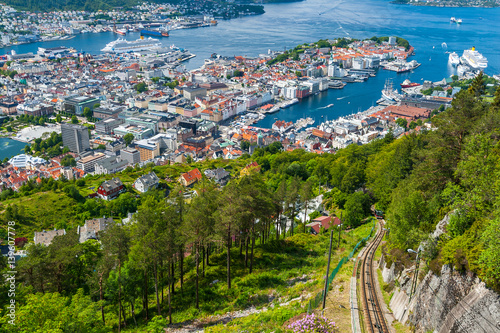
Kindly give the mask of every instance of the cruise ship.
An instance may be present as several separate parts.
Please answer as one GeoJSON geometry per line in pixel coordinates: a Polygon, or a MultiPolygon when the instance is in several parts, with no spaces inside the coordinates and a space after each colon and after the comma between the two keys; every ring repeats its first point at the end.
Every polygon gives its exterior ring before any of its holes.
{"type": "Polygon", "coordinates": [[[476,69],[481,69],[481,70],[486,68],[488,64],[487,58],[486,58],[473,47],[469,50],[464,50],[464,52],[462,56],[462,58],[465,62],[465,64],[470,66],[471,68],[476,69]]]}
{"type": "Polygon", "coordinates": [[[460,59],[457,53],[455,52],[453,52],[449,54],[449,61],[451,65],[456,66],[459,64],[460,64],[460,59]]]}
{"type": "Polygon", "coordinates": [[[111,42],[104,47],[101,51],[103,52],[116,53],[124,53],[131,52],[153,50],[151,49],[161,48],[162,46],[161,42],[157,39],[154,39],[150,37],[146,39],[138,39],[134,41],[128,41],[124,39],[120,38],[115,41],[111,42]]]}

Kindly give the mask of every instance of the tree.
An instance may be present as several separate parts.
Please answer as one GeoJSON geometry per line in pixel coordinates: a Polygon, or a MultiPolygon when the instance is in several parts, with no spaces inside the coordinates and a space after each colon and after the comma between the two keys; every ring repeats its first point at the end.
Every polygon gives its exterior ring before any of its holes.
{"type": "Polygon", "coordinates": [[[56,118],[56,122],[60,123],[61,121],[62,123],[62,118],[60,114],[57,114],[56,118]]]}
{"type": "Polygon", "coordinates": [[[486,87],[484,75],[483,71],[481,71],[472,81],[472,82],[468,89],[468,92],[472,93],[475,97],[479,97],[485,93],[486,87]]]}
{"type": "Polygon", "coordinates": [[[347,225],[353,228],[359,226],[362,220],[366,217],[369,212],[370,206],[370,200],[368,195],[361,192],[356,192],[349,195],[346,201],[345,206],[345,221],[347,225]]]}
{"type": "Polygon", "coordinates": [[[85,107],[83,111],[83,116],[87,118],[88,119],[92,117],[93,116],[93,112],[89,107],[85,107]]]}
{"type": "Polygon", "coordinates": [[[243,140],[240,145],[241,149],[245,151],[249,151],[248,150],[250,146],[250,142],[249,142],[245,140],[243,140]]]}
{"type": "Polygon", "coordinates": [[[73,115],[71,118],[71,123],[74,124],[78,124],[79,122],[79,121],[76,115],[73,115]]]}
{"type": "MultiPolygon", "coordinates": [[[[299,177],[293,177],[288,188],[285,205],[287,213],[289,214],[291,221],[291,235],[293,235],[294,229],[295,219],[297,212],[297,202],[299,199],[299,194],[301,190],[301,185],[299,177]]],[[[286,233],[286,227],[283,231],[284,236],[286,233]]]]}
{"type": "Polygon", "coordinates": [[[408,124],[406,119],[402,118],[398,118],[396,121],[396,124],[401,127],[405,129],[407,128],[407,124],[408,124]]]}
{"type": "MultiPolygon", "coordinates": [[[[195,307],[199,310],[199,277],[200,249],[203,248],[203,252],[213,236],[215,223],[214,214],[217,209],[217,194],[216,189],[213,184],[202,181],[198,188],[199,194],[192,202],[184,220],[184,226],[180,229],[182,230],[185,243],[193,244],[195,252],[195,265],[196,269],[195,280],[195,307]]],[[[203,255],[203,264],[205,259],[203,255]]]]}
{"type": "Polygon", "coordinates": [[[144,92],[148,90],[147,87],[146,83],[142,82],[141,82],[137,84],[135,88],[138,93],[140,93],[144,92]]]}
{"type": "Polygon", "coordinates": [[[65,155],[61,160],[61,165],[64,166],[72,166],[72,167],[76,166],[76,161],[73,156],[68,154],[69,155],[65,155]]]}
{"type": "Polygon", "coordinates": [[[219,208],[216,214],[216,218],[220,222],[216,224],[216,232],[221,240],[226,244],[226,255],[227,285],[229,290],[231,287],[231,246],[232,236],[237,232],[238,228],[237,222],[241,217],[241,212],[240,208],[242,204],[242,199],[239,195],[237,185],[236,183],[230,182],[219,196],[219,208]]]}
{"type": "Polygon", "coordinates": [[[128,256],[130,237],[127,229],[121,226],[114,224],[104,232],[101,239],[104,253],[104,255],[110,257],[113,264],[117,265],[119,274],[118,277],[118,331],[121,332],[122,303],[121,292],[121,269],[128,256]]]}
{"type": "Polygon", "coordinates": [[[483,266],[482,274],[487,282],[494,286],[498,289],[500,286],[500,239],[498,236],[500,233],[500,218],[497,217],[490,221],[486,229],[482,235],[482,241],[484,244],[484,251],[481,252],[479,261],[483,266]]]}
{"type": "Polygon", "coordinates": [[[309,202],[311,199],[313,195],[312,186],[311,182],[308,179],[303,185],[300,192],[300,196],[301,200],[304,204],[305,214],[304,212],[303,229],[304,234],[306,231],[306,227],[307,211],[309,202]]]}
{"type": "Polygon", "coordinates": [[[29,154],[31,151],[30,145],[26,145],[24,149],[25,154],[29,154]]]}
{"type": "Polygon", "coordinates": [[[134,139],[134,135],[132,133],[128,133],[124,135],[123,138],[125,142],[126,146],[129,146],[132,142],[134,139]]]}

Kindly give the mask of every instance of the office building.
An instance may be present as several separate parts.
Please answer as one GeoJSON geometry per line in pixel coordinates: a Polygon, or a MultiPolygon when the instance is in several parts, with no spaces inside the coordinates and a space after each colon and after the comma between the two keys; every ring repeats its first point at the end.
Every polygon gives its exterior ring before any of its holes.
{"type": "Polygon", "coordinates": [[[71,152],[77,153],[79,154],[85,151],[90,149],[89,135],[88,128],[84,126],[73,124],[69,124],[65,123],[61,125],[62,138],[64,146],[69,148],[71,152]]]}

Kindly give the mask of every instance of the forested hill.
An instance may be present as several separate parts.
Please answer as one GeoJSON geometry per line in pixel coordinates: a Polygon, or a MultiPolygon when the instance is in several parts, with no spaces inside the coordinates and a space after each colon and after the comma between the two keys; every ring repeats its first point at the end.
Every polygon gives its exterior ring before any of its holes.
{"type": "MultiPolygon", "coordinates": [[[[77,10],[94,11],[103,10],[107,10],[115,8],[131,9],[133,7],[144,2],[139,0],[55,0],[51,1],[29,0],[6,0],[3,2],[19,10],[47,12],[52,11],[77,10]]],[[[183,5],[193,3],[193,7],[197,1],[195,0],[148,0],[147,2],[160,4],[165,3],[176,5],[185,4],[183,5]]],[[[239,4],[261,4],[262,1],[246,0],[244,1],[238,1],[239,4]]],[[[263,2],[285,2],[302,1],[304,0],[269,0],[263,2]]],[[[224,1],[209,1],[215,3],[222,2],[224,1]]]]}
{"type": "Polygon", "coordinates": [[[140,3],[138,0],[105,0],[107,1],[99,0],[54,0],[50,1],[28,0],[6,0],[3,2],[19,10],[47,12],[51,11],[78,10],[93,11],[109,9],[119,7],[126,8],[130,8],[140,3]]]}
{"type": "MultiPolygon", "coordinates": [[[[66,228],[66,235],[55,237],[51,245],[26,245],[27,257],[20,259],[16,268],[18,332],[74,331],[101,332],[115,330],[122,324],[130,327],[163,325],[167,317],[176,322],[258,306],[269,306],[270,300],[285,295],[293,297],[315,293],[320,289],[328,237],[307,235],[308,229],[296,217],[298,207],[303,207],[321,191],[324,195],[324,205],[330,215],[342,216],[344,225],[353,231],[343,235],[344,251],[360,239],[356,227],[370,229],[370,225],[363,225],[372,205],[384,211],[389,230],[388,260],[401,263],[408,262],[407,248],[415,249],[424,241],[425,268],[438,273],[445,263],[457,270],[474,272],[497,292],[500,287],[500,88],[493,97],[485,97],[484,81],[481,74],[466,88],[457,94],[450,108],[430,118],[432,130],[423,130],[395,139],[390,135],[363,146],[351,145],[335,154],[316,154],[298,150],[287,152],[277,142],[234,161],[214,160],[183,165],[155,166],[150,164],[145,168],[129,168],[117,175],[127,186],[127,192],[110,202],[85,197],[108,176],[91,176],[75,182],[46,180],[25,184],[17,194],[7,190],[0,193],[0,226],[7,226],[8,221],[16,221],[16,233],[31,238],[34,230],[66,228]],[[190,199],[175,182],[179,175],[195,167],[204,170],[223,167],[231,173],[232,178],[226,187],[218,188],[206,180],[195,186],[198,194],[190,199]],[[118,223],[99,234],[100,244],[93,239],[80,244],[76,229],[88,219],[112,215],[116,221],[138,210],[133,221],[122,226],[118,223]],[[153,170],[160,177],[162,186],[172,189],[167,197],[163,189],[140,195],[129,186],[137,177],[153,170]],[[428,236],[445,216],[449,217],[446,233],[436,240],[428,236]],[[303,275],[316,276],[315,281],[291,287],[288,281],[303,275]],[[295,221],[295,228],[281,232],[282,215],[295,221]],[[261,167],[245,177],[240,171],[254,160],[261,167]]],[[[284,322],[305,310],[300,306],[277,307],[255,320],[248,319],[247,325],[262,324],[261,331],[281,331],[284,322]]],[[[8,285],[0,285],[0,333],[9,319],[6,310],[8,285]]],[[[0,228],[0,238],[6,238],[6,229],[0,228]]],[[[231,331],[248,330],[248,325],[231,331]]],[[[228,331],[220,327],[215,332],[228,331]]]]}

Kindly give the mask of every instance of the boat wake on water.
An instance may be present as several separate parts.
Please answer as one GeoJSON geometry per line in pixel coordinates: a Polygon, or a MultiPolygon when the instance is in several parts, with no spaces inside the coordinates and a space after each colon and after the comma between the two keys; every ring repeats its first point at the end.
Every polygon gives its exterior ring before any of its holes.
{"type": "Polygon", "coordinates": [[[320,109],[324,109],[329,108],[334,106],[334,104],[331,104],[324,106],[316,108],[319,110],[320,109]]]}
{"type": "Polygon", "coordinates": [[[341,100],[346,98],[351,96],[344,96],[342,97],[338,97],[337,100],[341,100]]]}

